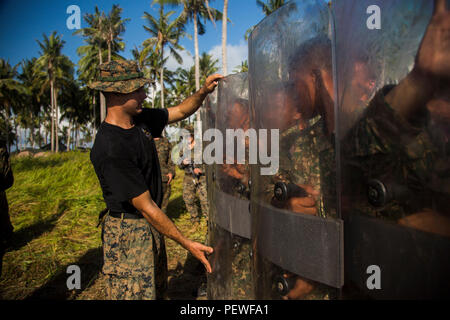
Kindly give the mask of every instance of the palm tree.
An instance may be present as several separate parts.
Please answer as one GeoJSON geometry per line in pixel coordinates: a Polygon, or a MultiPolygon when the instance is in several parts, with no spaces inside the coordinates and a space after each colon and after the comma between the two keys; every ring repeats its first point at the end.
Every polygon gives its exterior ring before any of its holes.
{"type": "Polygon", "coordinates": [[[260,0],[256,0],[256,4],[260,7],[265,14],[267,16],[271,14],[279,8],[284,5],[286,1],[284,0],[269,0],[268,3],[264,2],[260,0]]]}
{"type": "MultiPolygon", "coordinates": [[[[172,89],[170,92],[171,104],[178,104],[188,97],[192,95],[196,91],[195,84],[195,67],[193,66],[188,70],[179,67],[175,73],[172,89]]],[[[214,61],[212,56],[204,52],[200,59],[200,70],[201,78],[200,76],[201,85],[203,85],[208,75],[215,73],[218,69],[217,65],[219,60],[215,59],[214,61]]]]}
{"type": "Polygon", "coordinates": [[[19,99],[22,94],[26,93],[26,91],[22,85],[15,79],[18,75],[17,71],[18,65],[12,67],[9,62],[4,60],[5,59],[0,59],[0,103],[4,108],[4,119],[5,123],[6,137],[8,149],[10,149],[10,136],[11,138],[10,118],[12,113],[12,109],[16,107],[19,99]]]}
{"type": "Polygon", "coordinates": [[[176,5],[183,5],[183,10],[179,18],[185,23],[192,21],[194,25],[195,70],[196,88],[197,92],[200,88],[200,60],[198,39],[198,35],[203,35],[205,32],[205,23],[208,18],[215,26],[215,21],[222,19],[222,12],[210,7],[208,0],[154,0],[153,3],[176,5]]]}
{"type": "MultiPolygon", "coordinates": [[[[160,58],[157,52],[148,49],[151,47],[147,47],[147,49],[139,49],[135,47],[132,51],[132,54],[134,59],[138,65],[140,70],[144,73],[145,78],[153,80],[151,85],[152,91],[152,108],[156,107],[155,106],[156,82],[159,77],[159,73],[160,67],[159,69],[160,58]]],[[[162,60],[164,65],[168,59],[168,58],[162,60]]]]}
{"type": "Polygon", "coordinates": [[[57,91],[55,86],[56,76],[62,76],[63,57],[61,51],[65,43],[60,36],[56,35],[56,30],[48,37],[44,33],[44,42],[37,41],[41,49],[40,56],[36,61],[34,70],[37,77],[41,71],[44,71],[50,87],[50,91],[52,122],[52,127],[51,150],[58,152],[58,118],[57,95],[57,91]],[[56,149],[55,146],[55,141],[56,143],[56,149]]]}
{"type": "Polygon", "coordinates": [[[147,39],[143,42],[143,45],[145,52],[154,51],[157,55],[159,59],[161,95],[161,107],[165,108],[164,95],[164,65],[167,60],[164,56],[166,47],[169,49],[170,55],[174,57],[177,62],[181,64],[183,61],[177,50],[184,50],[184,48],[178,43],[181,36],[185,36],[184,27],[179,17],[170,22],[170,16],[174,15],[174,11],[169,11],[168,13],[164,13],[163,5],[160,5],[159,16],[158,20],[147,12],[144,12],[143,18],[147,20],[148,26],[144,25],[144,29],[150,33],[151,37],[147,39]]]}
{"type": "Polygon", "coordinates": [[[68,120],[69,124],[66,136],[67,150],[69,152],[72,135],[71,133],[75,133],[73,150],[78,146],[78,133],[81,127],[89,122],[90,118],[90,102],[89,88],[85,87],[81,88],[81,83],[74,81],[72,81],[62,95],[61,104],[63,106],[64,110],[62,117],[68,120]]]}
{"type": "Polygon", "coordinates": [[[113,5],[111,11],[105,18],[102,13],[103,31],[104,41],[106,42],[108,50],[108,62],[111,62],[112,54],[112,50],[115,49],[114,52],[116,52],[118,48],[123,51],[125,45],[122,41],[123,39],[119,36],[125,32],[125,23],[129,21],[129,18],[123,19],[121,18],[121,14],[123,9],[117,5],[113,5]]]}
{"type": "Polygon", "coordinates": [[[246,60],[242,62],[241,61],[241,65],[234,67],[236,68],[232,71],[235,73],[249,72],[248,71],[248,61],[246,60]]]}
{"type": "Polygon", "coordinates": [[[208,76],[217,72],[218,70],[217,63],[218,65],[219,60],[217,59],[214,60],[212,55],[208,54],[205,52],[203,52],[200,58],[200,84],[203,85],[205,81],[208,76]]]}
{"type": "MultiPolygon", "coordinates": [[[[266,16],[270,15],[271,14],[278,9],[283,6],[286,2],[285,0],[269,0],[268,3],[264,2],[260,0],[256,0],[256,4],[260,7],[266,16]]],[[[255,26],[253,26],[247,30],[244,36],[245,40],[248,40],[248,37],[253,30],[255,26]]]]}
{"type": "MultiPolygon", "coordinates": [[[[74,34],[80,34],[84,37],[88,45],[78,52],[82,54],[84,53],[86,58],[86,65],[90,65],[93,66],[102,64],[105,58],[103,50],[107,50],[107,61],[110,62],[114,55],[125,48],[125,44],[121,40],[120,36],[125,30],[125,23],[130,19],[121,19],[122,8],[117,5],[113,5],[109,14],[107,15],[99,10],[96,5],[94,14],[85,14],[84,19],[88,26],[88,27],[75,31],[74,34]],[[97,51],[97,59],[95,59],[92,52],[97,51]],[[92,64],[96,60],[97,64],[92,64]]],[[[104,97],[102,93],[100,93],[100,121],[103,121],[106,116],[106,105],[104,97]]],[[[86,74],[86,76],[91,76],[94,74],[86,74]]],[[[94,78],[90,78],[91,82],[94,78]]]]}
{"type": "Polygon", "coordinates": [[[18,78],[21,80],[22,84],[28,91],[26,95],[24,95],[24,105],[21,111],[21,125],[25,128],[30,129],[30,134],[29,139],[31,144],[34,149],[35,145],[35,136],[34,132],[36,127],[40,130],[39,119],[39,114],[41,110],[41,105],[39,99],[39,89],[36,85],[36,76],[34,72],[34,66],[36,62],[37,58],[33,58],[30,60],[26,60],[22,61],[22,71],[18,78]]]}

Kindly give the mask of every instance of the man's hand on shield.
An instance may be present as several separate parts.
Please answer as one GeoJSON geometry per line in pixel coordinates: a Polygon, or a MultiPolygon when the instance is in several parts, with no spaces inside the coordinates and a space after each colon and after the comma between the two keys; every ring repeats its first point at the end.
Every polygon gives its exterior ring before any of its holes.
{"type": "Polygon", "coordinates": [[[450,79],[450,12],[446,7],[446,0],[435,0],[434,5],[434,12],[421,43],[416,59],[415,70],[423,75],[439,79],[450,79]]]}
{"type": "Polygon", "coordinates": [[[304,197],[295,197],[289,198],[286,202],[286,209],[294,212],[306,214],[311,215],[317,215],[318,211],[316,206],[316,202],[318,195],[319,197],[319,192],[309,185],[298,185],[305,190],[308,196],[304,197]]]}
{"type": "Polygon", "coordinates": [[[202,92],[208,94],[212,92],[213,92],[218,83],[219,80],[224,78],[222,75],[218,74],[213,74],[206,78],[206,80],[204,85],[201,89],[202,92]]]}

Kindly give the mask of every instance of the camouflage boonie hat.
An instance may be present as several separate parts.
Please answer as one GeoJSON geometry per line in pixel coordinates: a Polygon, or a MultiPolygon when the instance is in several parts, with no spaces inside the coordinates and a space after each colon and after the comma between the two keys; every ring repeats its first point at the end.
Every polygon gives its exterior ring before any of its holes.
{"type": "Polygon", "coordinates": [[[126,94],[134,91],[147,84],[151,84],[153,80],[145,79],[143,74],[139,69],[135,62],[124,60],[116,60],[99,65],[100,75],[97,81],[90,84],[89,88],[105,92],[116,92],[126,94]]]}

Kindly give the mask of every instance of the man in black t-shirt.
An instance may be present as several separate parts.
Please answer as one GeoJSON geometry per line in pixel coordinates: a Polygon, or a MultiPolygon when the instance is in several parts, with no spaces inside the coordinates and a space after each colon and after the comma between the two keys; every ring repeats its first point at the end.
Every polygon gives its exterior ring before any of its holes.
{"type": "Polygon", "coordinates": [[[217,87],[217,81],[223,76],[213,75],[207,78],[205,84],[200,90],[177,106],[166,109],[142,109],[141,105],[146,97],[144,86],[149,80],[144,79],[135,62],[120,60],[100,65],[100,76],[97,82],[92,83],[89,87],[104,92],[108,110],[106,119],[100,126],[91,154],[91,159],[102,189],[108,212],[103,224],[102,236],[104,256],[103,272],[107,280],[107,293],[109,299],[153,299],[164,298],[167,285],[167,265],[163,234],[177,242],[203,263],[207,271],[211,273],[211,267],[205,255],[212,253],[213,249],[204,245],[185,238],[172,222],[160,209],[162,198],[162,184],[158,157],[153,137],[159,137],[167,124],[182,120],[193,114],[201,105],[205,97],[217,87]]]}

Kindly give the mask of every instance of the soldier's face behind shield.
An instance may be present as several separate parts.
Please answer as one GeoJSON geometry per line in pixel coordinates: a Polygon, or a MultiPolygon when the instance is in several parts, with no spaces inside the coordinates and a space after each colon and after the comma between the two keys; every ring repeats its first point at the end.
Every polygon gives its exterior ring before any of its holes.
{"type": "Polygon", "coordinates": [[[291,90],[293,84],[289,84],[284,86],[280,86],[274,89],[270,97],[268,97],[269,108],[266,108],[267,112],[264,116],[264,120],[266,128],[275,128],[283,131],[299,123],[302,118],[302,114],[300,113],[298,104],[300,103],[297,92],[295,90],[291,90]]]}
{"type": "Polygon", "coordinates": [[[229,128],[234,129],[241,129],[245,131],[249,129],[250,125],[250,121],[249,117],[248,108],[245,104],[247,102],[241,101],[236,101],[230,110],[228,123],[229,123],[229,128]]]}

